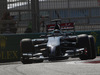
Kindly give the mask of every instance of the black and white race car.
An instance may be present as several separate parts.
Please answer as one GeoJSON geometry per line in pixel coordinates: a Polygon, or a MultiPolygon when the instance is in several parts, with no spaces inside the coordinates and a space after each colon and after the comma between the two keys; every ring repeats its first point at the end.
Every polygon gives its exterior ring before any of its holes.
{"type": "Polygon", "coordinates": [[[73,27],[69,25],[70,26],[66,25],[62,26],[64,27],[60,27],[60,24],[57,24],[58,20],[54,20],[56,23],[52,33],[51,34],[42,36],[42,38],[36,39],[28,39],[30,38],[23,39],[20,41],[21,55],[21,62],[24,64],[35,62],[43,62],[43,60],[50,60],[48,61],[63,59],[68,59],[70,57],[79,57],[81,60],[94,59],[96,58],[96,51],[94,37],[91,35],[84,34],[76,35],[72,35],[72,33],[63,33],[62,30],[64,29],[69,30],[74,29],[74,25],[73,27]]]}

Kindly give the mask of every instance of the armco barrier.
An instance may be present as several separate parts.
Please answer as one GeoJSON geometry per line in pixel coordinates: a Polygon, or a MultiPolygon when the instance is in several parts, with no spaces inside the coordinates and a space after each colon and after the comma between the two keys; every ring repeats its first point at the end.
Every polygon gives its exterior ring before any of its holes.
{"type": "MultiPolygon", "coordinates": [[[[20,34],[12,35],[14,34],[10,35],[2,35],[4,34],[0,35],[0,62],[6,62],[15,61],[19,61],[20,59],[20,40],[24,38],[40,38],[38,37],[42,34],[40,33],[36,33],[38,34],[20,34]]],[[[100,39],[100,31],[91,32],[93,31],[89,32],[76,32],[76,35],[81,34],[88,34],[88,35],[92,34],[95,38],[97,51],[97,55],[100,55],[100,42],[99,44],[100,40],[99,37],[100,39]]],[[[46,33],[41,33],[44,34],[46,33]]]]}

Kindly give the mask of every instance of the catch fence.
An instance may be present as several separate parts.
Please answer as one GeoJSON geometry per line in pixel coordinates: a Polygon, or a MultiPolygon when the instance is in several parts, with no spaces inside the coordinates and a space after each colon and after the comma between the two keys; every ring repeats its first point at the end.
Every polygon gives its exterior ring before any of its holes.
{"type": "Polygon", "coordinates": [[[37,29],[39,29],[41,33],[42,29],[45,33],[46,28],[45,30],[47,24],[52,24],[51,20],[53,19],[57,19],[58,18],[62,20],[62,23],[66,23],[73,22],[75,23],[75,27],[76,31],[99,31],[100,29],[100,0],[38,0],[40,1],[36,0],[7,0],[7,9],[10,13],[11,17],[12,16],[14,21],[16,21],[17,33],[24,33],[25,31],[28,27],[32,28],[32,30],[37,29]],[[34,19],[37,21],[39,21],[39,23],[33,23],[34,19]],[[33,3],[37,3],[38,1],[38,4],[34,6],[33,3]],[[39,3],[39,8],[37,8],[38,6],[39,3]],[[35,12],[36,7],[37,9],[35,12]],[[37,19],[39,20],[36,20],[37,19]]]}

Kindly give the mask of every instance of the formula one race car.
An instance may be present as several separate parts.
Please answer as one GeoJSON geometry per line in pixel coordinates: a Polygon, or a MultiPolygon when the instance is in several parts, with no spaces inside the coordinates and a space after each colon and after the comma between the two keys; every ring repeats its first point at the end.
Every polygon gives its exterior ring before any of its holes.
{"type": "MultiPolygon", "coordinates": [[[[21,53],[21,62],[24,64],[26,64],[34,62],[43,62],[43,60],[50,60],[48,61],[57,60],[68,59],[70,57],[78,57],[82,60],[92,59],[96,58],[96,51],[94,37],[91,35],[84,34],[76,35],[72,34],[72,32],[68,33],[68,32],[65,33],[61,31],[64,30],[73,30],[74,33],[75,29],[74,31],[74,25],[72,24],[58,24],[59,19],[58,21],[57,19],[52,21],[57,23],[55,24],[54,29],[50,29],[53,30],[52,33],[44,35],[41,35],[42,38],[36,39],[22,39],[20,43],[21,53]]],[[[48,30],[50,30],[49,27],[48,30]]]]}

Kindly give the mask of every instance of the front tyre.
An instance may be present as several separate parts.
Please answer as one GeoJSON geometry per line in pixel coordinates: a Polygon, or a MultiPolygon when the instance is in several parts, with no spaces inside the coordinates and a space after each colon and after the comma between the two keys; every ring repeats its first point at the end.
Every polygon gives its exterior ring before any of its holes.
{"type": "Polygon", "coordinates": [[[33,48],[32,41],[31,39],[22,39],[20,43],[21,53],[29,53],[33,52],[33,48]]]}
{"type": "Polygon", "coordinates": [[[24,64],[28,64],[32,63],[32,60],[28,60],[30,59],[27,57],[21,57],[21,62],[24,64]]]}
{"type": "Polygon", "coordinates": [[[91,51],[91,55],[90,59],[95,59],[96,57],[96,50],[94,37],[91,35],[87,36],[89,37],[90,45],[91,51]]]}
{"type": "Polygon", "coordinates": [[[32,40],[30,39],[22,39],[20,43],[21,55],[21,61],[24,65],[25,64],[31,63],[31,61],[28,56],[23,56],[24,53],[33,53],[34,47],[33,49],[32,40]]]}
{"type": "Polygon", "coordinates": [[[77,38],[77,47],[80,48],[85,48],[85,51],[80,55],[80,59],[83,60],[91,59],[90,58],[91,56],[90,43],[88,36],[89,35],[83,34],[82,35],[78,35],[77,38]],[[87,53],[85,53],[86,50],[87,53]]]}

